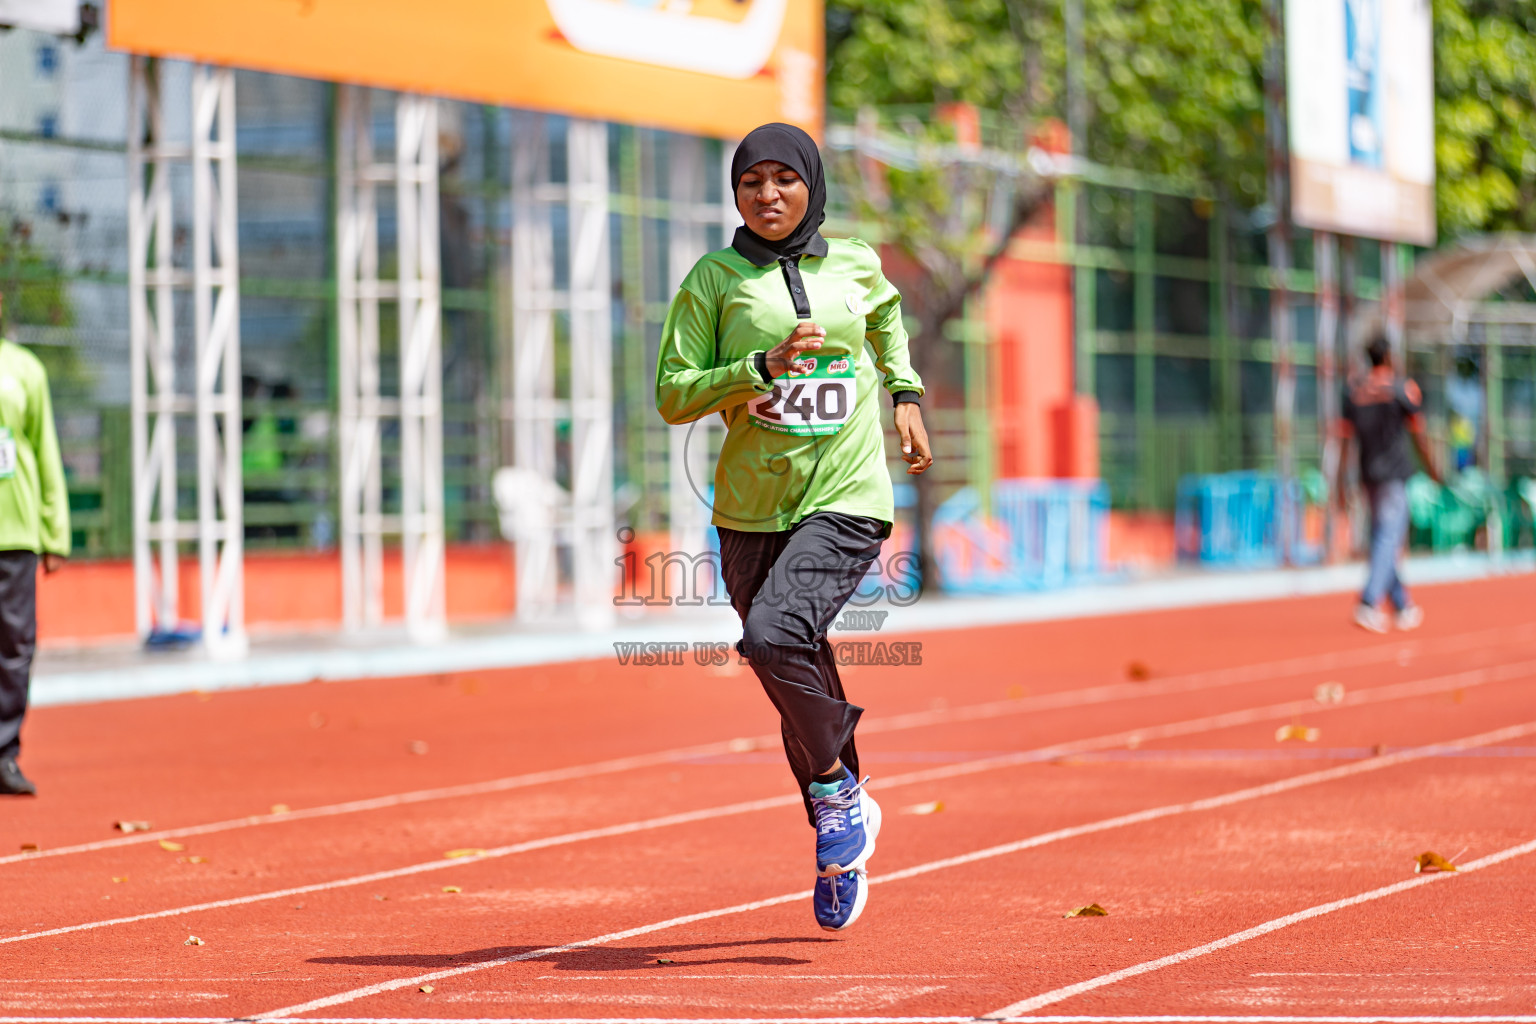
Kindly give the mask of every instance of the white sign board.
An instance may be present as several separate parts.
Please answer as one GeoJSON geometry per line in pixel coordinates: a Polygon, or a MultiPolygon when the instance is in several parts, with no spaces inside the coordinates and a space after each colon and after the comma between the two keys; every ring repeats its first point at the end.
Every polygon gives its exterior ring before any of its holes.
{"type": "Polygon", "coordinates": [[[0,0],[0,25],[64,35],[74,35],[80,30],[79,9],[79,0],[0,0]]]}
{"type": "Polygon", "coordinates": [[[1297,224],[1308,228],[1429,246],[1435,244],[1433,55],[1430,0],[1286,0],[1287,99],[1292,181],[1292,216],[1297,224]]]}

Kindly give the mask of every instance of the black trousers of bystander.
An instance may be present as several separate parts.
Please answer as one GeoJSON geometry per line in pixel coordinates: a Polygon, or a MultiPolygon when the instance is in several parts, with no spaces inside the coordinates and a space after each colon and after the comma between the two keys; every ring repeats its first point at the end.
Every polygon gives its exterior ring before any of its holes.
{"type": "Polygon", "coordinates": [[[807,789],[814,774],[823,772],[839,759],[857,778],[858,758],[853,736],[863,709],[847,702],[827,631],[876,558],[891,525],[868,517],[830,512],[814,513],[784,532],[747,532],[719,527],[722,577],[733,606],[744,623],[740,651],[747,657],[768,696],[780,714],[785,752],[804,799],[808,818],[815,824],[807,789]]]}
{"type": "Polygon", "coordinates": [[[15,759],[19,751],[19,733],[27,707],[31,666],[36,643],[36,581],[38,557],[34,552],[21,550],[0,551],[0,761],[15,759]]]}

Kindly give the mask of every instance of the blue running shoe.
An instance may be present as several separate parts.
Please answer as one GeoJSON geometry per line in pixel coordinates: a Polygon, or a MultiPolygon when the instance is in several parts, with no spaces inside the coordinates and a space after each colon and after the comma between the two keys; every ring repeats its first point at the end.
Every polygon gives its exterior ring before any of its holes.
{"type": "Polygon", "coordinates": [[[863,789],[869,778],[857,782],[851,774],[846,774],[838,784],[810,784],[810,797],[817,824],[817,872],[819,877],[828,878],[862,868],[874,851],[881,822],[881,808],[863,789]]]}
{"type": "Polygon", "coordinates": [[[859,869],[828,877],[818,877],[813,890],[813,908],[817,921],[824,930],[833,931],[845,929],[854,923],[861,914],[867,900],[867,879],[865,869],[859,869]]]}

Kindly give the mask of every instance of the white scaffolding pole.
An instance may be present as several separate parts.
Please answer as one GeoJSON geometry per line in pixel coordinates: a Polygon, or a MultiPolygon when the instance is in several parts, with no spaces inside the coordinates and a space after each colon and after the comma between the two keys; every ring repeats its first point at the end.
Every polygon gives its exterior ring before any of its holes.
{"type": "Polygon", "coordinates": [[[612,622],[617,575],[612,474],[612,331],[609,240],[608,131],[604,122],[573,120],[568,127],[567,163],[569,176],[571,355],[571,483],[574,595],[578,620],[587,628],[602,628],[612,622]]]}
{"type": "Polygon", "coordinates": [[[193,280],[198,486],[198,537],[203,641],[209,652],[225,656],[244,654],[247,646],[243,616],[243,491],[241,449],[241,396],[234,74],[229,68],[196,67],[192,77],[193,280]]]}
{"type": "Polygon", "coordinates": [[[401,484],[402,501],[401,522],[406,626],[415,640],[430,641],[446,635],[444,584],[444,509],[440,279],[438,205],[438,109],[435,99],[402,94],[396,108],[396,184],[399,269],[401,484]]]}
{"type": "Polygon", "coordinates": [[[133,514],[136,629],[141,638],[156,630],[174,629],[177,620],[176,413],[180,411],[175,394],[174,333],[174,287],[185,279],[172,266],[173,225],[169,171],[170,160],[181,152],[172,152],[165,139],[159,69],[137,55],[130,62],[128,154],[128,206],[133,514]]]}
{"type": "Polygon", "coordinates": [[[178,542],[195,541],[199,549],[200,619],[203,645],[216,656],[240,655],[245,649],[243,613],[243,484],[241,470],[238,252],[233,74],[227,69],[198,66],[191,77],[191,146],[168,144],[159,67],[140,56],[130,58],[128,174],[130,369],[136,627],[141,637],[176,628],[178,616],[178,542]],[[193,190],[192,273],[173,264],[174,225],[170,179],[171,162],[191,160],[193,190]],[[197,459],[197,521],[178,520],[176,416],[194,415],[197,459]],[[176,289],[192,289],[194,395],[178,395],[176,388],[176,289]]]}
{"type": "Polygon", "coordinates": [[[338,341],[340,498],[344,625],[353,630],[381,626],[384,617],[383,536],[401,534],[405,623],[412,638],[431,642],[446,635],[443,513],[441,319],[438,204],[437,104],[429,98],[401,94],[396,101],[396,149],[393,162],[377,162],[372,143],[370,93],[359,87],[343,86],[339,94],[337,132],[338,341]],[[380,301],[399,302],[399,397],[382,395],[380,367],[380,301]],[[401,513],[396,517],[383,511],[382,421],[390,416],[399,418],[401,446],[401,513]],[[378,188],[380,184],[395,186],[398,280],[380,281],[378,188]]]}
{"type": "Polygon", "coordinates": [[[513,529],[517,551],[517,597],[519,618],[536,621],[554,613],[561,605],[557,545],[569,545],[574,610],[579,623],[593,629],[611,623],[617,575],[612,476],[612,338],[607,125],[597,122],[572,120],[566,131],[566,184],[552,183],[548,119],[531,114],[515,122],[512,158],[512,246],[514,479],[525,492],[516,496],[513,529]],[[562,310],[569,315],[569,395],[557,396],[555,315],[562,310]],[[556,290],[554,212],[562,204],[567,209],[569,268],[567,288],[556,290]],[[569,491],[557,479],[556,427],[562,419],[570,422],[569,491]]]}
{"type": "Polygon", "coordinates": [[[550,156],[545,117],[525,114],[514,121],[511,161],[511,281],[513,328],[512,410],[514,467],[535,493],[523,496],[516,528],[516,598],[519,618],[530,621],[546,617],[557,606],[558,574],[556,555],[557,524],[565,513],[556,479],[555,427],[562,408],[555,398],[554,323],[554,254],[551,197],[557,190],[549,184],[550,156]]]}
{"type": "MultiPolygon", "coordinates": [[[[711,512],[704,500],[710,481],[709,453],[713,415],[689,424],[672,425],[669,429],[669,521],[671,550],[696,556],[706,550],[706,534],[711,512]]],[[[670,210],[667,293],[674,295],[686,275],[707,250],[706,224],[698,214],[707,184],[703,139],[695,137],[672,137],[669,158],[670,177],[668,194],[670,210]]]]}
{"type": "MultiPolygon", "coordinates": [[[[707,173],[703,138],[674,137],[671,148],[669,194],[672,213],[669,229],[669,292],[675,292],[694,263],[708,251],[707,226],[717,224],[721,227],[723,243],[728,244],[740,217],[734,202],[734,189],[730,177],[730,160],[736,145],[729,141],[722,143],[721,201],[717,209],[705,204],[707,173]]],[[[712,433],[719,422],[712,416],[687,425],[673,426],[669,432],[669,513],[671,549],[696,555],[705,550],[712,510],[704,500],[713,481],[711,458],[712,433]]]]}
{"type": "MultiPolygon", "coordinates": [[[[387,287],[378,280],[378,227],[376,182],[393,180],[393,166],[376,167],[371,139],[369,93],[360,87],[339,86],[337,128],[338,409],[340,536],[344,627],[351,630],[379,626],[383,620],[383,541],[381,427],[382,404],[379,385],[379,302],[387,287]]],[[[395,295],[392,282],[387,289],[389,298],[395,295]]]]}

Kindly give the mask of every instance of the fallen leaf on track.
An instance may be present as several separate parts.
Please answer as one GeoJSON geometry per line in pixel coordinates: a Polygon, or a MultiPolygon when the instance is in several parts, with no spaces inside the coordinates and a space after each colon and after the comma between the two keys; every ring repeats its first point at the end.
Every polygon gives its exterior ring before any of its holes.
{"type": "Polygon", "coordinates": [[[448,851],[443,855],[445,859],[454,859],[484,855],[487,851],[483,848],[463,848],[448,851]]]}
{"type": "Polygon", "coordinates": [[[656,962],[658,964],[672,964],[676,961],[670,959],[662,958],[658,958],[656,962]]]}
{"type": "Polygon", "coordinates": [[[128,876],[113,876],[111,880],[115,883],[120,883],[128,881],[128,876]]]}
{"type": "Polygon", "coordinates": [[[918,815],[928,815],[938,813],[944,811],[944,805],[942,801],[931,801],[933,802],[922,803],[909,806],[902,809],[902,813],[918,815]]]}
{"type": "Polygon", "coordinates": [[[1011,699],[1021,699],[1028,693],[1024,686],[1015,684],[1009,687],[1007,691],[1007,696],[1011,699]]]}
{"type": "Polygon", "coordinates": [[[430,994],[435,991],[435,987],[429,984],[424,984],[419,987],[419,991],[423,993],[430,994]]]}
{"type": "Polygon", "coordinates": [[[291,812],[289,805],[283,803],[271,804],[270,813],[276,815],[287,814],[291,812]]]}
{"type": "Polygon", "coordinates": [[[39,852],[39,844],[28,842],[20,843],[20,851],[24,853],[31,852],[39,852]]]}
{"type": "Polygon", "coordinates": [[[1342,684],[1337,682],[1325,682],[1314,688],[1314,699],[1317,703],[1325,705],[1342,703],[1345,695],[1345,690],[1342,684]]]}
{"type": "Polygon", "coordinates": [[[1415,873],[1439,872],[1444,871],[1453,872],[1459,870],[1456,866],[1438,854],[1432,851],[1426,851],[1417,858],[1415,865],[1415,873]]]}
{"type": "Polygon", "coordinates": [[[161,839],[157,842],[161,849],[171,852],[180,852],[186,849],[185,845],[169,840],[161,839]]]}
{"type": "Polygon", "coordinates": [[[458,893],[463,892],[461,888],[457,886],[442,886],[442,892],[447,893],[458,893]]]}
{"type": "Polygon", "coordinates": [[[1276,731],[1275,738],[1278,743],[1290,740],[1295,740],[1307,742],[1316,742],[1320,737],[1320,729],[1313,727],[1306,727],[1295,724],[1280,726],[1276,731]]]}
{"type": "Polygon", "coordinates": [[[184,862],[194,864],[204,864],[209,863],[209,858],[199,855],[193,855],[185,858],[178,858],[178,862],[184,862]]]}
{"type": "Polygon", "coordinates": [[[1078,907],[1064,914],[1064,918],[1108,916],[1108,912],[1097,903],[1093,903],[1086,906],[1078,907]]]}
{"type": "Polygon", "coordinates": [[[1151,678],[1151,669],[1142,661],[1137,660],[1129,663],[1126,667],[1126,675],[1129,680],[1134,681],[1145,681],[1151,678]]]}
{"type": "Polygon", "coordinates": [[[114,825],[115,829],[125,834],[129,834],[140,831],[149,831],[151,828],[151,823],[147,821],[130,821],[125,820],[117,821],[114,825]]]}
{"type": "Polygon", "coordinates": [[[184,942],[184,945],[193,946],[201,946],[206,944],[202,939],[194,935],[190,935],[184,942]]]}

